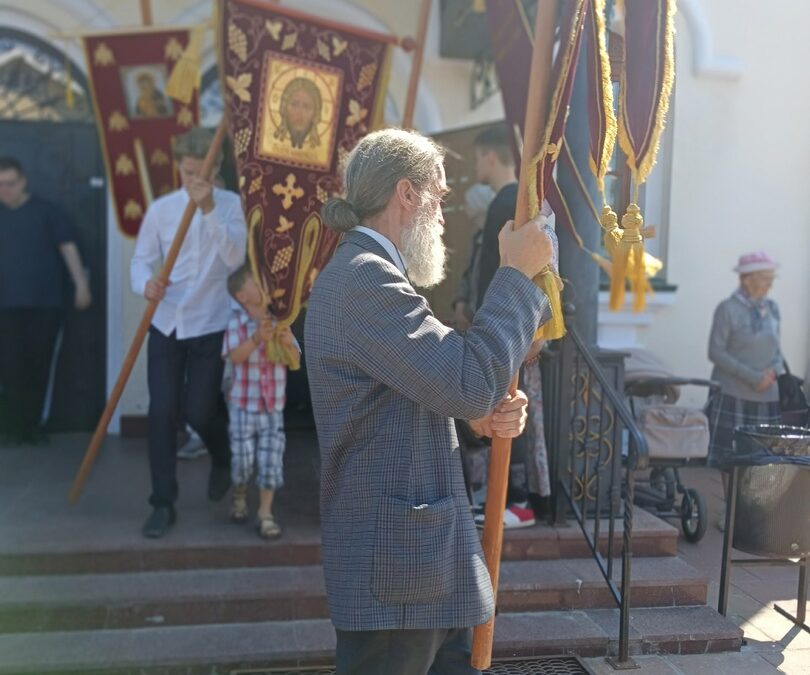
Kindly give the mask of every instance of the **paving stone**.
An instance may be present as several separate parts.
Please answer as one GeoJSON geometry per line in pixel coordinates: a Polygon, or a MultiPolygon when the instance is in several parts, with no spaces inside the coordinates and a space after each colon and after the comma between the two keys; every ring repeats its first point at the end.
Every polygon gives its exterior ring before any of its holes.
{"type": "Polygon", "coordinates": [[[758,654],[707,654],[700,657],[680,656],[669,656],[666,661],[673,666],[679,675],[775,675],[776,672],[772,664],[768,662],[758,654]]]}

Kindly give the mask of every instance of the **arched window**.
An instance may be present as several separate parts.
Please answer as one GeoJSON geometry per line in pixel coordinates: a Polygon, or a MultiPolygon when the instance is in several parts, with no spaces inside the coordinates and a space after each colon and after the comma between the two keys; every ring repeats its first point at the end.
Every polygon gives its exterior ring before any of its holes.
{"type": "Polygon", "coordinates": [[[8,27],[0,27],[0,120],[53,121],[93,121],[93,107],[87,81],[82,71],[57,47],[33,35],[8,27]],[[72,106],[67,95],[68,86],[72,92],[72,106]]]}

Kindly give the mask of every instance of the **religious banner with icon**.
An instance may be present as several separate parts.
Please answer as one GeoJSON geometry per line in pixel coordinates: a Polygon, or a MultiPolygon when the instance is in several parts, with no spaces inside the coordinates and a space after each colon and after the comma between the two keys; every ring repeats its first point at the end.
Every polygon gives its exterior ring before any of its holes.
{"type": "Polygon", "coordinates": [[[314,279],[332,255],[339,237],[323,225],[319,213],[326,200],[342,191],[340,169],[347,155],[360,139],[381,124],[387,81],[391,38],[307,15],[261,0],[224,0],[221,5],[219,34],[221,75],[244,207],[249,229],[249,254],[255,277],[281,325],[292,324],[308,296],[314,279]]]}
{"type": "Polygon", "coordinates": [[[191,29],[154,30],[144,29],[125,33],[121,32],[87,35],[82,38],[88,67],[98,129],[103,149],[108,178],[120,230],[128,236],[136,237],[144,214],[152,199],[176,189],[177,183],[172,154],[173,137],[182,133],[198,123],[199,116],[196,92],[186,104],[174,101],[165,93],[175,65],[181,60],[189,42],[191,29]]]}

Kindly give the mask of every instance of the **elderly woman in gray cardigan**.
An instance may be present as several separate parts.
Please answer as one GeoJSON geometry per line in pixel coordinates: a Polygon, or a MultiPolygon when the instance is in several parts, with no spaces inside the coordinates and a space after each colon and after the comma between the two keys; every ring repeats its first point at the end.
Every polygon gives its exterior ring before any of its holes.
{"type": "Polygon", "coordinates": [[[765,424],[778,424],[780,420],[779,399],[777,376],[785,370],[779,342],[779,311],[775,302],[766,297],[774,281],[777,264],[766,253],[758,252],[742,256],[735,270],[740,276],[740,286],[729,298],[720,303],[715,312],[709,344],[709,358],[715,366],[711,377],[721,385],[721,393],[709,401],[707,408],[711,429],[709,463],[715,465],[721,464],[724,456],[733,452],[733,435],[735,428],[742,425],[765,424]]]}

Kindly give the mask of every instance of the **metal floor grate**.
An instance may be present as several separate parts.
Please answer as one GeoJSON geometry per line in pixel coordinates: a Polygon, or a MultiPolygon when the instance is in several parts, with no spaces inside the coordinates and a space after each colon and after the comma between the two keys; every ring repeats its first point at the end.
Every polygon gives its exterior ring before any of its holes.
{"type": "MultiPolygon", "coordinates": [[[[592,673],[577,656],[550,656],[548,657],[536,657],[495,662],[489,670],[484,671],[485,675],[592,675],[592,673]]],[[[315,668],[240,670],[231,671],[231,675],[335,675],[335,669],[330,667],[315,668]]]]}

